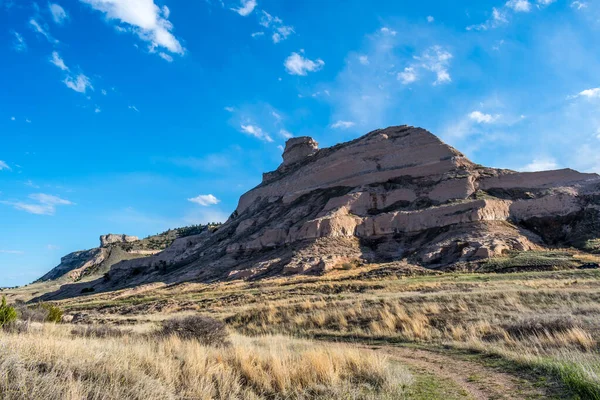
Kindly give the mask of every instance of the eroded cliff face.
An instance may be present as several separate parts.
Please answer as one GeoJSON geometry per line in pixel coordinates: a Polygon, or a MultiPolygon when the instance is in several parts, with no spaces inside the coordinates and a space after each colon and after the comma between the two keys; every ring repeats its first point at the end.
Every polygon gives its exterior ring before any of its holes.
{"type": "MultiPolygon", "coordinates": [[[[432,134],[420,128],[400,126],[375,131],[353,141],[319,150],[316,142],[308,137],[289,139],[283,155],[284,160],[277,170],[264,174],[262,183],[241,197],[237,208],[228,221],[216,230],[177,240],[166,250],[151,257],[123,262],[114,266],[104,280],[94,284],[98,290],[108,290],[155,281],[178,282],[189,280],[244,279],[310,272],[321,272],[348,262],[377,262],[403,259],[432,268],[444,268],[457,263],[471,263],[512,250],[528,250],[553,245],[584,247],[600,235],[600,177],[595,174],[583,174],[568,169],[533,173],[520,173],[476,165],[432,134]]],[[[68,288],[61,294],[77,292],[78,288],[68,288]]]]}

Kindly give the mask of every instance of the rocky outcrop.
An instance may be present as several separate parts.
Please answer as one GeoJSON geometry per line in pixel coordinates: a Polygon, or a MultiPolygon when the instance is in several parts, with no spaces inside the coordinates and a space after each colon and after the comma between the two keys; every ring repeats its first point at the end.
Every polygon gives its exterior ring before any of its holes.
{"type": "MultiPolygon", "coordinates": [[[[221,279],[250,279],[300,273],[319,273],[351,263],[389,262],[400,260],[434,269],[472,263],[510,251],[520,251],[555,246],[576,246],[584,248],[588,242],[600,236],[600,176],[567,170],[526,173],[484,167],[473,163],[462,154],[425,130],[406,125],[373,131],[355,140],[319,150],[315,141],[307,137],[290,139],[284,151],[282,164],[274,171],[264,174],[262,183],[242,196],[235,211],[225,224],[197,235],[175,240],[167,249],[151,257],[115,264],[105,278],[94,283],[94,291],[107,290],[157,281],[168,283],[196,280],[208,282],[221,279]]],[[[78,287],[64,287],[56,296],[67,296],[77,293],[78,287]]]]}
{"type": "Polygon", "coordinates": [[[100,236],[101,247],[105,247],[112,244],[121,243],[127,243],[139,241],[139,238],[135,236],[131,236],[123,234],[108,234],[100,236]]]}

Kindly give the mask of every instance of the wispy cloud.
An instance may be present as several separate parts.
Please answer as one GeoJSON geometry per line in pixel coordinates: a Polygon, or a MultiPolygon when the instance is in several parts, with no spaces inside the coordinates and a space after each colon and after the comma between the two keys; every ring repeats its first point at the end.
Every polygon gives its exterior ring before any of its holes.
{"type": "Polygon", "coordinates": [[[62,82],[69,88],[79,93],[85,94],[88,89],[94,89],[89,79],[86,75],[82,73],[76,74],[71,74],[70,69],[66,64],[57,51],[54,51],[50,59],[51,63],[63,71],[67,72],[66,76],[62,82]]]}
{"type": "Polygon", "coordinates": [[[50,60],[50,62],[59,68],[64,71],[69,71],[69,69],[64,62],[64,60],[62,59],[57,51],[54,51],[50,60]]]}
{"type": "Polygon", "coordinates": [[[251,14],[254,10],[257,5],[257,4],[256,0],[241,0],[241,3],[239,7],[235,8],[231,8],[231,10],[235,11],[237,13],[242,16],[247,16],[251,14]]]}
{"type": "Polygon", "coordinates": [[[331,128],[338,129],[348,129],[354,126],[355,126],[355,122],[349,121],[344,121],[340,120],[336,122],[332,124],[331,123],[331,128]]]}
{"type": "Polygon", "coordinates": [[[574,95],[568,97],[568,99],[574,99],[579,97],[583,97],[591,99],[599,98],[600,100],[600,88],[590,88],[592,89],[587,89],[580,92],[574,95]]]}
{"type": "Polygon", "coordinates": [[[263,129],[258,126],[249,124],[247,125],[242,124],[240,128],[241,128],[241,131],[249,135],[261,140],[268,142],[273,142],[273,140],[270,135],[264,132],[263,129]]]}
{"type": "Polygon", "coordinates": [[[578,1],[574,1],[571,3],[571,7],[577,9],[577,10],[581,10],[586,8],[588,7],[588,3],[586,2],[578,1]]]}
{"type": "Polygon", "coordinates": [[[555,159],[548,157],[540,157],[536,158],[530,163],[521,168],[520,167],[520,171],[527,172],[532,172],[550,170],[554,170],[559,168],[559,166],[555,159]]]}
{"type": "Polygon", "coordinates": [[[215,197],[215,196],[211,194],[206,194],[208,195],[198,195],[197,197],[191,198],[188,199],[189,202],[195,203],[202,206],[208,206],[215,205],[221,202],[220,201],[220,200],[215,197]]]}
{"type": "Polygon", "coordinates": [[[67,76],[63,82],[64,82],[66,86],[75,91],[81,93],[86,93],[87,89],[94,89],[88,77],[83,74],[79,74],[76,76],[67,76]]]}
{"type": "Polygon", "coordinates": [[[11,169],[8,164],[4,161],[0,160],[0,171],[3,170],[11,170],[11,169]]]}
{"type": "Polygon", "coordinates": [[[156,48],[162,48],[171,53],[183,55],[185,50],[180,42],[172,32],[174,28],[172,23],[168,19],[171,12],[169,8],[165,6],[161,8],[155,4],[154,0],[79,0],[85,3],[89,4],[92,8],[105,14],[109,20],[118,21],[121,30],[129,30],[134,33],[141,39],[149,43],[149,48],[150,52],[155,52],[156,48]]]}
{"type": "MultiPolygon", "coordinates": [[[[530,0],[510,0],[500,7],[495,7],[492,9],[491,16],[488,20],[480,24],[471,25],[466,28],[468,30],[483,31],[496,28],[509,23],[509,18],[512,14],[519,13],[530,13],[534,8],[530,0]]],[[[537,0],[537,9],[543,9],[557,1],[555,0],[537,0]]]]}
{"type": "Polygon", "coordinates": [[[22,35],[15,31],[11,32],[14,38],[13,43],[13,49],[18,52],[25,52],[27,49],[27,44],[24,39],[22,35]]]}
{"type": "Polygon", "coordinates": [[[40,34],[45,37],[48,41],[49,42],[53,44],[59,43],[59,41],[53,38],[49,32],[47,26],[42,26],[35,18],[31,18],[33,19],[30,19],[29,24],[35,32],[39,33],[40,34]]]}
{"type": "Polygon", "coordinates": [[[319,59],[314,61],[307,58],[298,53],[294,52],[285,60],[284,65],[286,70],[288,74],[295,75],[306,76],[308,72],[314,72],[322,69],[325,64],[323,60],[319,59]]]}
{"type": "Polygon", "coordinates": [[[54,22],[60,25],[62,25],[69,17],[65,10],[58,4],[54,3],[50,3],[49,6],[50,11],[52,15],[54,22]]]}
{"type": "Polygon", "coordinates": [[[506,3],[506,7],[507,7],[517,12],[527,12],[531,11],[531,3],[527,0],[510,0],[506,3]]]}
{"type": "Polygon", "coordinates": [[[0,254],[6,254],[21,255],[25,253],[23,251],[15,250],[10,250],[0,249],[0,254]]]}
{"type": "Polygon", "coordinates": [[[480,124],[490,124],[496,122],[497,122],[500,117],[500,115],[493,115],[484,113],[480,111],[474,111],[469,114],[469,118],[474,121],[480,124]]]}
{"type": "Polygon", "coordinates": [[[418,81],[422,74],[418,71],[427,71],[434,72],[436,76],[436,80],[432,83],[435,85],[450,83],[452,81],[449,69],[451,60],[454,56],[440,45],[435,45],[430,47],[418,56],[414,56],[414,61],[402,71],[397,74],[397,78],[402,84],[406,85],[418,81]]]}
{"type": "Polygon", "coordinates": [[[0,201],[0,204],[3,204],[11,206],[15,209],[38,215],[54,215],[58,206],[64,206],[75,205],[75,203],[57,196],[41,193],[28,195],[29,201],[0,201]]]}

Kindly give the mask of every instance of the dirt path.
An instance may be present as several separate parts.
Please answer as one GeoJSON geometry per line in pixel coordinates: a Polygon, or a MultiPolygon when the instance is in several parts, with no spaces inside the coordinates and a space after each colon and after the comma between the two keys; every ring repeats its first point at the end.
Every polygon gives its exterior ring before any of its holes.
{"type": "Polygon", "coordinates": [[[537,382],[533,382],[522,377],[500,371],[496,368],[488,367],[476,362],[463,359],[452,355],[448,355],[432,351],[404,347],[384,345],[360,345],[360,347],[387,354],[391,358],[397,360],[411,368],[414,372],[430,374],[443,380],[452,382],[459,388],[465,397],[478,400],[497,399],[534,399],[565,398],[565,393],[559,393],[550,383],[542,385],[537,382]]]}

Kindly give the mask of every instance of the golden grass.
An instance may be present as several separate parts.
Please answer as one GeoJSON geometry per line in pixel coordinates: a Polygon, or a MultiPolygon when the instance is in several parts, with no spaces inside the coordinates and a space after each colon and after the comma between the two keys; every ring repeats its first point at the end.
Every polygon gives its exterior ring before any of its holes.
{"type": "Polygon", "coordinates": [[[0,399],[144,399],[307,399],[318,398],[337,399],[404,398],[406,387],[412,382],[410,373],[398,365],[390,364],[386,358],[377,354],[344,346],[325,346],[304,340],[295,340],[280,336],[249,338],[237,335],[233,337],[233,345],[226,348],[205,347],[194,341],[183,341],[174,337],[161,340],[146,336],[129,336],[101,339],[74,337],[69,334],[69,326],[44,326],[21,335],[0,333],[0,399]]]}

